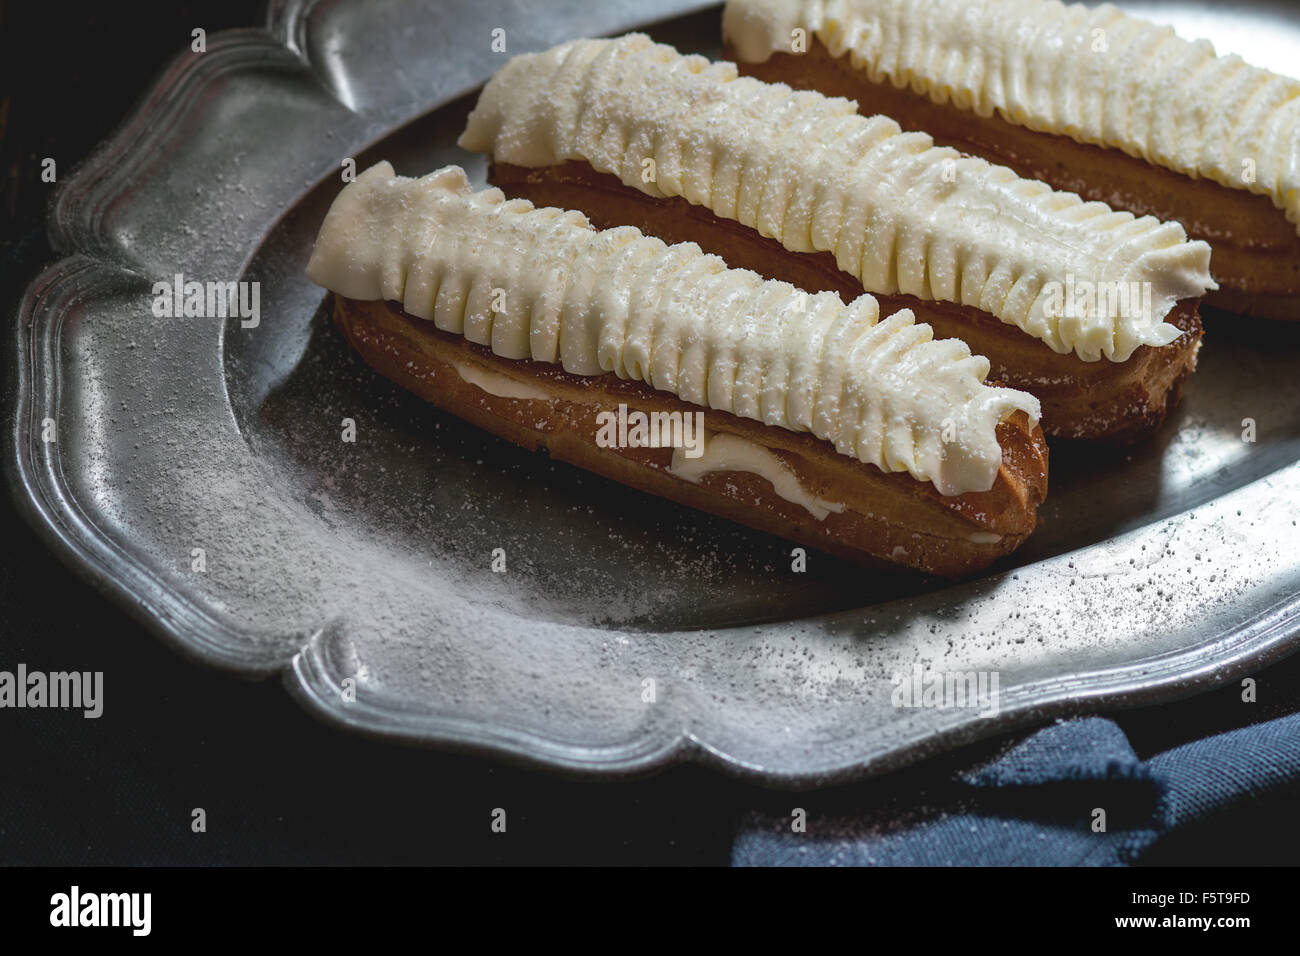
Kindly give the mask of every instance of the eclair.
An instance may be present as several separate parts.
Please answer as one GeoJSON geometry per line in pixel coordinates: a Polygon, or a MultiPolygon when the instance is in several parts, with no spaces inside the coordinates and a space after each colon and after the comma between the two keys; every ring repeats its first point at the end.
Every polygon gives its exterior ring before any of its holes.
{"type": "Polygon", "coordinates": [[[835,290],[848,299],[868,291],[886,312],[908,307],[940,336],[961,338],[992,363],[992,378],[1040,398],[1048,435],[1124,442],[1147,433],[1166,416],[1194,365],[1201,335],[1197,303],[1211,283],[1208,245],[1188,241],[1182,227],[1083,201],[986,161],[934,146],[926,134],[903,132],[891,118],[860,116],[853,102],[738,76],[735,64],[682,55],[638,33],[611,40],[578,40],[509,61],[485,86],[458,142],[467,149],[491,154],[494,166],[489,180],[514,195],[582,210],[597,226],[644,225],[669,242],[688,238],[730,262],[814,291],[835,290]]]}
{"type": "Polygon", "coordinates": [[[1034,396],[986,382],[989,364],[957,339],[938,339],[906,309],[885,316],[869,294],[846,303],[833,292],[812,293],[728,265],[693,243],[669,244],[629,226],[597,231],[579,211],[536,206],[491,188],[475,192],[460,167],[450,166],[420,178],[401,177],[382,161],[342,189],[322,225],[306,272],[333,295],[333,318],[353,347],[379,372],[418,395],[496,435],[631,486],[839,556],[955,577],[977,570],[1017,547],[1033,529],[1037,507],[1046,492],[1046,451],[1034,396]]]}
{"type": "Polygon", "coordinates": [[[1170,28],[1125,14],[1109,3],[1094,7],[1045,0],[728,0],[723,17],[724,51],[749,76],[855,100],[862,114],[881,113],[944,144],[1118,209],[1181,223],[1189,235],[1212,245],[1216,289],[1206,302],[1235,312],[1279,319],[1300,320],[1300,81],[1251,66],[1237,56],[1218,56],[1209,40],[1185,41],[1170,28]]]}

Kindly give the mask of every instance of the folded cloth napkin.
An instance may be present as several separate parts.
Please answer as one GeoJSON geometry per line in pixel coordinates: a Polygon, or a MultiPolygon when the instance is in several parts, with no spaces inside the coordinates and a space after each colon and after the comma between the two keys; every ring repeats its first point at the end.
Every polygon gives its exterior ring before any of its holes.
{"type": "Polygon", "coordinates": [[[995,758],[903,803],[917,803],[906,812],[887,811],[888,820],[870,819],[872,812],[819,815],[809,810],[806,832],[793,832],[792,816],[759,812],[746,818],[733,845],[732,865],[1035,865],[1127,865],[1139,862],[1163,838],[1180,829],[1198,827],[1265,798],[1292,807],[1300,789],[1300,712],[1201,738],[1140,759],[1123,730],[1112,720],[1094,717],[1058,722],[1028,736],[995,758]]]}

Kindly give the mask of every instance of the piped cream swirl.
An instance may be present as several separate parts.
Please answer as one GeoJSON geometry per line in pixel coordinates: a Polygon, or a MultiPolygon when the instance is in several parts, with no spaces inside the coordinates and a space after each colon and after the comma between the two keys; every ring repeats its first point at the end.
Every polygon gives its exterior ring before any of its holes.
{"type": "Polygon", "coordinates": [[[1039,402],[1027,393],[983,384],[990,364],[958,340],[933,340],[931,327],[917,324],[907,309],[881,320],[876,300],[865,294],[847,306],[833,293],[810,294],[745,270],[733,270],[692,243],[668,245],[629,226],[597,232],[580,213],[507,200],[497,188],[474,193],[463,170],[452,165],[418,179],[398,176],[386,161],[370,168],[339,194],[322,225],[307,271],[312,280],[346,298],[400,302],[406,312],[487,347],[501,357],[551,362],[577,375],[615,374],[672,393],[684,401],[827,439],[839,452],[891,472],[905,471],[948,495],[991,489],[1002,461],[996,425],[1019,409],[1037,421],[1039,402]]]}
{"type": "Polygon", "coordinates": [[[1037,131],[1069,136],[1077,141],[1114,148],[1180,173],[1269,197],[1300,230],[1300,81],[1251,66],[1235,55],[1218,56],[1209,40],[1185,41],[1171,28],[1128,15],[1109,3],[1094,7],[1041,0],[727,0],[723,32],[743,61],[762,62],[776,52],[790,52],[795,28],[817,37],[834,57],[845,55],[875,83],[889,82],[986,117],[994,115],[1037,131]]]}
{"type": "Polygon", "coordinates": [[[459,142],[468,149],[492,153],[496,160],[533,168],[577,158],[652,196],[678,196],[754,228],[796,252],[827,251],[870,292],[953,301],[989,312],[1064,353],[1073,351],[1083,360],[1125,360],[1141,345],[1167,345],[1182,333],[1163,320],[1177,301],[1211,289],[1208,244],[1188,241],[1180,224],[1118,212],[950,149],[936,147],[925,133],[905,133],[887,116],[862,117],[852,101],[738,77],[734,64],[683,55],[638,33],[612,40],[578,40],[535,54],[515,57],[487,84],[459,142]],[[1068,281],[1076,287],[1149,289],[1140,309],[1124,306],[1113,296],[1091,311],[1074,309],[1060,294],[1068,281]]]}

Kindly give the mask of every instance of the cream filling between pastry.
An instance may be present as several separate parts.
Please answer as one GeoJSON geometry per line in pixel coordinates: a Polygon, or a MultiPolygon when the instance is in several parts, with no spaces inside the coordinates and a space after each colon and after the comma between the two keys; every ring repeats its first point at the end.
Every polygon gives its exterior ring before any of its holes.
{"type": "Polygon", "coordinates": [[[457,362],[449,362],[461,379],[496,397],[521,400],[544,401],[553,401],[553,397],[540,389],[518,381],[504,375],[457,362]]]}
{"type": "Polygon", "coordinates": [[[716,472],[745,472],[755,474],[769,482],[778,496],[802,507],[818,520],[823,521],[829,514],[843,512],[846,505],[821,499],[807,491],[792,470],[771,450],[750,440],[731,434],[706,431],[704,452],[701,457],[689,458],[682,448],[675,448],[669,468],[670,473],[697,484],[706,475],[716,472]]]}

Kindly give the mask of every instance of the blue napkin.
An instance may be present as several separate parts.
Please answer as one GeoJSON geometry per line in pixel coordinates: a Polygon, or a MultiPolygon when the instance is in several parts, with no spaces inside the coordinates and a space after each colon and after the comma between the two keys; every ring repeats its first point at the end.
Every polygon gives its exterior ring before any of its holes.
{"type": "MultiPolygon", "coordinates": [[[[1300,789],[1300,712],[1193,740],[1140,759],[1126,734],[1114,720],[1092,717],[1058,722],[1028,736],[994,758],[914,797],[912,807],[888,809],[884,820],[869,809],[823,816],[809,809],[807,833],[792,832],[792,816],[773,813],[753,813],[741,827],[732,849],[732,865],[906,865],[1081,865],[1114,866],[1139,863],[1161,839],[1180,830],[1210,823],[1225,813],[1280,794],[1291,808],[1300,789]]],[[[816,804],[816,797],[794,796],[787,802],[816,804]]]]}

